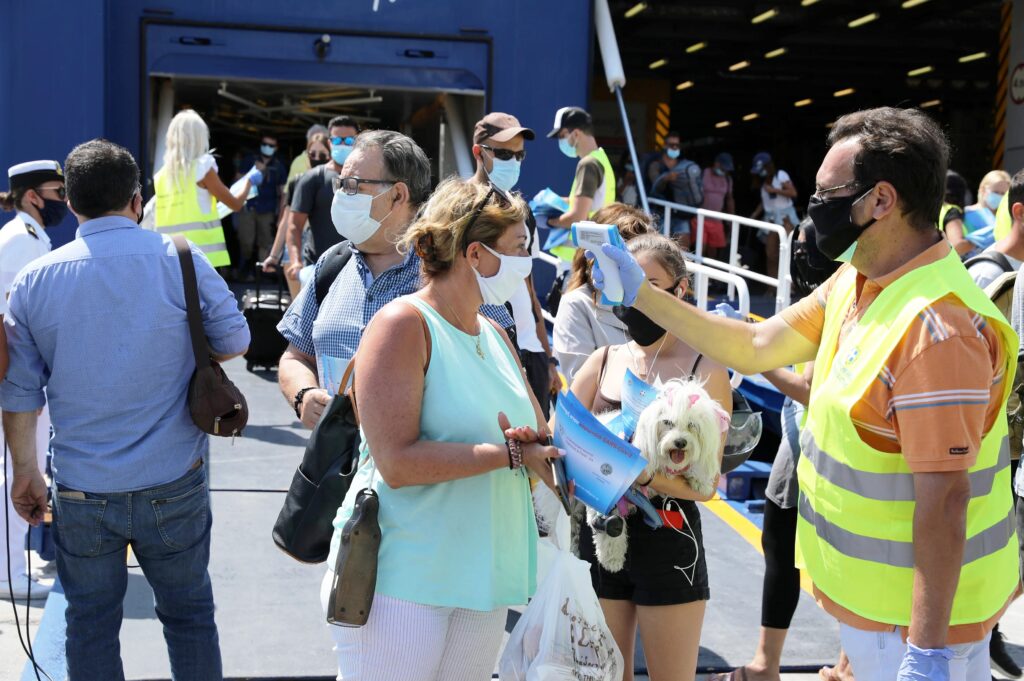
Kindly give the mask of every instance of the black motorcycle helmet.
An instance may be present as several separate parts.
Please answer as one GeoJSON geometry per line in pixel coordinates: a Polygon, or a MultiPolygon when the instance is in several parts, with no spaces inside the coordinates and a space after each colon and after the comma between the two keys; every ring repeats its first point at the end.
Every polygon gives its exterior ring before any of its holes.
{"type": "Polygon", "coordinates": [[[816,288],[823,283],[837,270],[841,263],[832,260],[823,254],[816,245],[814,224],[808,216],[799,225],[800,234],[804,235],[802,241],[794,239],[793,244],[791,273],[794,291],[802,297],[808,295],[816,288]]]}

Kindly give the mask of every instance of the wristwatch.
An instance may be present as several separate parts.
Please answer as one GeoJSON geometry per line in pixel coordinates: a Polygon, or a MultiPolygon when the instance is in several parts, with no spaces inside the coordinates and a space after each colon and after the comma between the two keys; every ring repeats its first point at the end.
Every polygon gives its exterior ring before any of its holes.
{"type": "Polygon", "coordinates": [[[552,355],[547,358],[550,365],[557,367],[559,366],[559,362],[557,358],[553,355],[552,355]]]}
{"type": "Polygon", "coordinates": [[[301,409],[304,397],[307,392],[318,388],[318,386],[309,386],[301,389],[296,393],[293,399],[293,408],[296,414],[297,418],[301,419],[301,409]]]}

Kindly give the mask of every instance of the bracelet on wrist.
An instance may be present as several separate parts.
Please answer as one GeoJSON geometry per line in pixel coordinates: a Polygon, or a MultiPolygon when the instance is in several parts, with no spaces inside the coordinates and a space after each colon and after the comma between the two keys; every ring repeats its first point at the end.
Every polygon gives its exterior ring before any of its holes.
{"type": "Polygon", "coordinates": [[[516,470],[523,467],[523,458],[522,443],[517,440],[511,439],[507,439],[505,444],[507,449],[509,460],[509,470],[516,470]]]}
{"type": "Polygon", "coordinates": [[[301,419],[301,410],[305,394],[311,390],[317,389],[318,386],[309,386],[301,389],[296,393],[293,399],[293,408],[297,417],[301,419]]]}
{"type": "Polygon", "coordinates": [[[655,476],[654,472],[653,471],[647,481],[638,483],[640,487],[648,487],[652,483],[655,476]]]}

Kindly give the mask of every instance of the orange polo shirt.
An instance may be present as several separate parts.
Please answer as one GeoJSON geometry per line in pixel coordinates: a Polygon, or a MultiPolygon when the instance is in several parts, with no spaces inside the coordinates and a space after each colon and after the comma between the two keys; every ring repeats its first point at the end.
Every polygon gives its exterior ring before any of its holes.
{"type": "MultiPolygon", "coordinates": [[[[926,307],[912,323],[869,388],[851,410],[851,419],[864,443],[878,450],[903,456],[913,472],[941,472],[966,470],[975,464],[982,439],[1003,414],[1001,402],[1004,377],[1004,351],[997,331],[984,319],[951,294],[926,307]]],[[[943,239],[897,269],[873,280],[857,274],[855,298],[841,326],[840,341],[851,331],[883,289],[908,272],[945,258],[951,246],[943,239]]],[[[814,344],[820,343],[825,319],[825,304],[839,276],[851,265],[844,265],[813,293],[780,313],[784,321],[814,344]]],[[[818,604],[843,623],[867,631],[892,631],[896,625],[867,620],[841,607],[815,588],[818,604]]],[[[949,627],[948,645],[982,640],[1002,616],[1002,610],[986,622],[949,627]]]]}

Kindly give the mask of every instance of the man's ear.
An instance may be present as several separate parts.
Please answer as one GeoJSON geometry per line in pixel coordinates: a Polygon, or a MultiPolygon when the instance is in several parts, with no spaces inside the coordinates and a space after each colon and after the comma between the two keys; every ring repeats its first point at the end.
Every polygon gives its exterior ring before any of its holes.
{"type": "Polygon", "coordinates": [[[871,214],[875,219],[882,219],[892,212],[898,209],[898,194],[894,186],[890,183],[886,181],[879,181],[875,188],[876,202],[871,214]]]}
{"type": "Polygon", "coordinates": [[[407,204],[410,202],[410,194],[408,186],[405,182],[396,182],[392,188],[393,195],[392,198],[392,208],[398,205],[407,204]]]}
{"type": "Polygon", "coordinates": [[[1010,206],[1010,212],[1012,219],[1017,222],[1024,221],[1024,203],[1016,202],[1010,206]]]}

